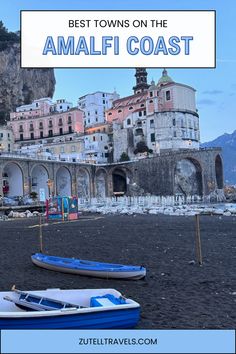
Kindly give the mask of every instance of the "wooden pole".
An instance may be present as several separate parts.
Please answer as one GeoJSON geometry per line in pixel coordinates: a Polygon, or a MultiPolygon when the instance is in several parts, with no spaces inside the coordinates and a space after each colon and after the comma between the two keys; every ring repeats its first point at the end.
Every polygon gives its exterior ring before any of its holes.
{"type": "Polygon", "coordinates": [[[201,243],[200,230],[200,221],[199,214],[197,214],[195,215],[196,225],[196,252],[197,260],[200,266],[201,265],[203,264],[202,257],[201,243]]]}
{"type": "Polygon", "coordinates": [[[43,240],[42,229],[42,225],[41,214],[39,214],[39,232],[40,248],[40,252],[43,253],[43,240]]]}

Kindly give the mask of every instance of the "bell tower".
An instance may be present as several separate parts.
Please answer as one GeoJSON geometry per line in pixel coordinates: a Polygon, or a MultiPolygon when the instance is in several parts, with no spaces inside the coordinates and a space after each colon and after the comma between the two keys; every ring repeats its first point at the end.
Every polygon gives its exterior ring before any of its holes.
{"type": "Polygon", "coordinates": [[[135,94],[146,91],[149,87],[149,86],[147,82],[147,73],[146,68],[136,68],[136,74],[135,72],[136,81],[136,85],[133,87],[134,93],[135,94]]]}

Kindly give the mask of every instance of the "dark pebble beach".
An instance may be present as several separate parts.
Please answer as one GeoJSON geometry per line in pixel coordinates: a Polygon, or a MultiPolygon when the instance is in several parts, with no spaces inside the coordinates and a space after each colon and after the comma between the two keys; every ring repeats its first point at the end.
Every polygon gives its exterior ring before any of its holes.
{"type": "Polygon", "coordinates": [[[78,221],[60,223],[52,222],[43,226],[43,241],[44,253],[65,257],[71,257],[104,262],[140,265],[147,267],[147,275],[145,279],[133,281],[128,280],[102,279],[83,276],[66,274],[42,269],[33,265],[30,258],[31,254],[39,251],[39,235],[38,218],[1,221],[0,226],[1,251],[0,290],[5,291],[10,290],[13,284],[20,290],[34,290],[52,288],[74,289],[79,288],[114,288],[118,290],[125,296],[137,301],[141,306],[141,319],[137,327],[141,329],[200,329],[204,328],[215,329],[235,329],[236,319],[236,217],[200,216],[200,225],[203,263],[201,267],[196,260],[195,241],[195,217],[178,217],[159,215],[105,216],[97,214],[81,215],[78,221]]]}

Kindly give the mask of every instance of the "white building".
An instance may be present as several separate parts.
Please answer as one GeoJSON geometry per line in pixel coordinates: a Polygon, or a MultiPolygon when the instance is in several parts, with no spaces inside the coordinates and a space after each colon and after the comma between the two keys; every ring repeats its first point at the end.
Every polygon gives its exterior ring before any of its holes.
{"type": "MultiPolygon", "coordinates": [[[[125,152],[131,159],[137,156],[137,144],[141,143],[146,146],[149,153],[158,154],[167,151],[171,151],[183,149],[199,149],[200,140],[199,119],[195,101],[195,89],[187,85],[174,82],[168,75],[166,70],[163,70],[162,76],[159,80],[157,84],[153,81],[143,94],[145,93],[139,108],[135,108],[133,103],[137,97],[136,101],[140,103],[140,98],[137,94],[129,98],[124,98],[120,106],[124,113],[123,120],[117,118],[113,123],[114,161],[119,161],[122,152],[125,152]]],[[[109,111],[113,116],[117,116],[115,108],[109,111]]]]}
{"type": "Polygon", "coordinates": [[[93,124],[104,123],[105,121],[105,111],[111,108],[112,106],[112,102],[117,99],[119,98],[119,96],[116,92],[112,93],[110,93],[98,91],[94,93],[83,96],[78,99],[78,108],[84,111],[84,121],[85,127],[89,127],[95,125],[93,124]]]}
{"type": "Polygon", "coordinates": [[[99,132],[101,133],[95,132],[97,133],[89,134],[84,136],[84,150],[83,152],[85,161],[87,161],[93,163],[106,163],[108,159],[109,147],[109,139],[108,134],[104,132],[99,132]]]}

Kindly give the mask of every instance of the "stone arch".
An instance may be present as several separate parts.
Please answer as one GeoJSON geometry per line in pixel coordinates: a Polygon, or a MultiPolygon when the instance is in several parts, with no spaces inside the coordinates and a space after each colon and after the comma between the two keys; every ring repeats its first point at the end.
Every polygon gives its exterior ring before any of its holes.
{"type": "Polygon", "coordinates": [[[48,185],[49,175],[47,168],[44,165],[40,164],[36,164],[38,165],[34,165],[31,170],[31,191],[37,193],[37,196],[39,196],[40,189],[44,189],[46,198],[48,199],[50,193],[51,195],[53,188],[53,187],[48,185]]]}
{"type": "Polygon", "coordinates": [[[114,194],[119,194],[119,193],[124,195],[128,193],[129,191],[129,186],[132,179],[132,172],[125,166],[115,166],[110,172],[110,173],[112,177],[112,189],[114,194]]]}
{"type": "Polygon", "coordinates": [[[107,173],[105,169],[101,168],[96,172],[95,177],[95,194],[97,198],[105,198],[107,195],[107,173]]]}
{"type": "Polygon", "coordinates": [[[126,194],[127,192],[127,178],[126,174],[124,170],[119,168],[117,168],[113,170],[112,175],[113,189],[113,193],[117,193],[126,194]]]}
{"type": "Polygon", "coordinates": [[[58,196],[62,196],[67,197],[72,195],[72,179],[71,174],[68,168],[64,166],[60,166],[62,167],[59,167],[56,173],[56,193],[58,196]]]}
{"type": "Polygon", "coordinates": [[[11,197],[16,196],[23,196],[24,194],[24,185],[23,172],[21,168],[17,163],[13,162],[9,162],[4,166],[2,175],[3,181],[3,195],[11,197]]]}
{"type": "Polygon", "coordinates": [[[175,167],[174,176],[174,194],[181,194],[185,196],[192,195],[197,195],[202,196],[203,194],[202,168],[198,160],[188,157],[177,162],[175,167]]]}
{"type": "Polygon", "coordinates": [[[86,168],[80,168],[77,174],[77,185],[78,197],[81,198],[89,199],[91,195],[90,184],[90,175],[86,168]]]}
{"type": "Polygon", "coordinates": [[[222,160],[219,154],[216,156],[215,163],[215,169],[216,179],[217,189],[223,189],[223,167],[222,160]]]}

